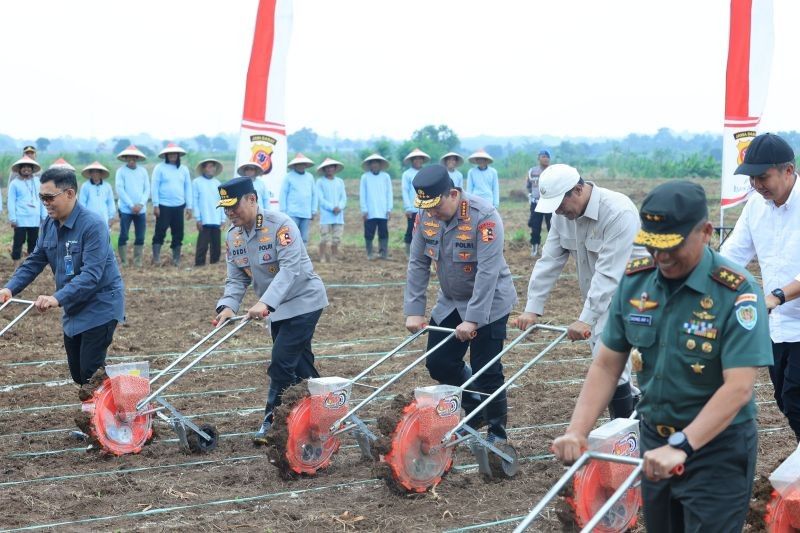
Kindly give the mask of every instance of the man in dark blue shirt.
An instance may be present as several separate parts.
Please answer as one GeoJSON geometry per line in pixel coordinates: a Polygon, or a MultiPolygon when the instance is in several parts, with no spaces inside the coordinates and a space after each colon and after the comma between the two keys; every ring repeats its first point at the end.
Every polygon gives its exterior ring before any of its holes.
{"type": "Polygon", "coordinates": [[[39,196],[49,215],[43,224],[35,248],[0,292],[0,303],[24,290],[49,264],[55,277],[56,291],[53,295],[39,295],[35,301],[35,308],[42,313],[51,308],[61,307],[65,349],[72,378],[78,384],[85,384],[98,368],[105,365],[107,348],[111,343],[116,324],[124,319],[124,289],[122,280],[111,245],[107,222],[77,203],[77,180],[73,170],[58,168],[46,171],[41,177],[39,196]]]}

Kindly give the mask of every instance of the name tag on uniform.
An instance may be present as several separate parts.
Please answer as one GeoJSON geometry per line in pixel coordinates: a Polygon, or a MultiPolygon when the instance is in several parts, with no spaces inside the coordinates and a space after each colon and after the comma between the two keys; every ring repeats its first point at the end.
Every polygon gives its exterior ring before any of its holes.
{"type": "Polygon", "coordinates": [[[635,314],[631,314],[627,317],[630,324],[652,326],[652,315],[635,314]]]}

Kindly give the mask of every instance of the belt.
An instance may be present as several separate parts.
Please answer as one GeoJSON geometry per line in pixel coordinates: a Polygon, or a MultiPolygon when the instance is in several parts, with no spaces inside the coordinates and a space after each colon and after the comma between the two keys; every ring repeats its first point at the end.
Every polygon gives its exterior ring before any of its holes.
{"type": "Polygon", "coordinates": [[[662,424],[653,424],[646,422],[642,421],[644,425],[648,426],[652,430],[654,430],[657,434],[663,438],[667,438],[674,433],[682,430],[682,428],[678,428],[673,426],[662,424]]]}

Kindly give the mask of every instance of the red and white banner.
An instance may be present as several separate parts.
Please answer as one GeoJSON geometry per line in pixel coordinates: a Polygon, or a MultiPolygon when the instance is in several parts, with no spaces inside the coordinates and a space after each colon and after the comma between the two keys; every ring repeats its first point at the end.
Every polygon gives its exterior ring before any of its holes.
{"type": "Polygon", "coordinates": [[[253,42],[247,76],[242,124],[236,159],[236,167],[246,162],[257,162],[264,171],[263,179],[272,194],[271,204],[273,209],[277,209],[280,188],[286,174],[287,156],[287,140],[284,114],[285,108],[286,67],[292,22],[292,0],[259,0],[253,42]]]}
{"type": "Polygon", "coordinates": [[[746,200],[750,189],[749,177],[734,175],[735,168],[742,163],[746,149],[757,133],[767,95],[772,58],[773,42],[773,0],[731,0],[730,31],[726,83],[725,115],[723,141],[721,193],[721,209],[734,206],[746,200]]]}

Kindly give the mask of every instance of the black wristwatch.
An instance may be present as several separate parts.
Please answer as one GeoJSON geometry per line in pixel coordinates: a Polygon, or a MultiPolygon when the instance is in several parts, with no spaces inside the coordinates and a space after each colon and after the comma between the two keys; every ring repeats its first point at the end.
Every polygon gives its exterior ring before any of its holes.
{"type": "Polygon", "coordinates": [[[668,437],[668,445],[672,447],[683,451],[686,453],[687,459],[691,457],[694,452],[694,450],[691,445],[690,445],[686,436],[684,433],[679,431],[672,434],[668,437]]]}
{"type": "Polygon", "coordinates": [[[780,305],[783,305],[786,301],[786,297],[784,292],[781,288],[777,288],[773,290],[772,289],[771,294],[776,297],[780,300],[780,305]]]}

